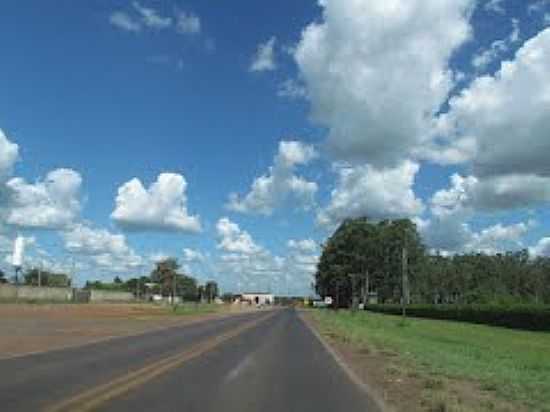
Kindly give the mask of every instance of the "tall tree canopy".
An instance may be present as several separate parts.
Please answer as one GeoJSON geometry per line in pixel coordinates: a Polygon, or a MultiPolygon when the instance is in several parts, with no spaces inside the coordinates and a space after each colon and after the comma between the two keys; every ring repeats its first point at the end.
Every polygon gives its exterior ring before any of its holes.
{"type": "Polygon", "coordinates": [[[346,305],[351,302],[352,294],[358,296],[360,289],[376,290],[381,301],[399,301],[401,294],[402,254],[403,248],[407,248],[409,265],[412,269],[421,261],[424,255],[424,249],[414,223],[409,220],[401,220],[373,222],[365,218],[345,220],[328,240],[324,246],[315,277],[315,287],[318,294],[322,296],[333,296],[340,305],[346,305]]]}
{"type": "Polygon", "coordinates": [[[315,288],[320,297],[331,296],[341,306],[348,306],[352,300],[352,295],[358,297],[368,289],[377,293],[380,302],[400,302],[402,295],[403,249],[407,249],[407,258],[411,300],[416,303],[457,303],[462,304],[481,303],[550,303],[550,257],[530,257],[526,250],[490,255],[477,253],[448,256],[427,254],[413,221],[401,220],[373,222],[365,218],[344,221],[324,245],[315,277],[315,288]]]}

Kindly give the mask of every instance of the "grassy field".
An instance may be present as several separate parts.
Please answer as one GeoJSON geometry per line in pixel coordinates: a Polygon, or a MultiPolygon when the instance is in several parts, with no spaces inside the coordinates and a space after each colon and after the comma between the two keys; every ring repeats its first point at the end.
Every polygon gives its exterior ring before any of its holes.
{"type": "Polygon", "coordinates": [[[409,319],[403,320],[399,317],[368,312],[358,312],[354,314],[346,311],[337,312],[322,310],[312,312],[322,331],[338,336],[357,347],[396,352],[402,364],[422,375],[466,380],[475,383],[480,390],[492,392],[497,398],[520,402],[533,411],[550,411],[550,333],[519,331],[487,326],[445,321],[418,319],[409,319]]]}
{"type": "Polygon", "coordinates": [[[184,304],[179,304],[174,307],[168,307],[167,311],[172,313],[176,315],[183,315],[181,316],[190,315],[198,315],[205,314],[222,312],[227,311],[226,305],[221,305],[201,303],[182,303],[184,304]]]}

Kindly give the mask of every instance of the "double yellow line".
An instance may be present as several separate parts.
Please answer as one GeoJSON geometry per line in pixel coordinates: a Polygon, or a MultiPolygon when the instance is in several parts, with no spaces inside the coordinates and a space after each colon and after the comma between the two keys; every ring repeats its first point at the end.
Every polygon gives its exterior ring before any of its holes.
{"type": "Polygon", "coordinates": [[[274,315],[273,312],[256,320],[248,322],[237,328],[199,343],[180,353],[164,358],[135,371],[126,374],[106,383],[100,385],[60,402],[45,409],[44,412],[62,412],[66,411],[79,412],[92,411],[109,401],[139,387],[157,377],[179,367],[185,363],[204,354],[231,339],[256,326],[274,315]]]}

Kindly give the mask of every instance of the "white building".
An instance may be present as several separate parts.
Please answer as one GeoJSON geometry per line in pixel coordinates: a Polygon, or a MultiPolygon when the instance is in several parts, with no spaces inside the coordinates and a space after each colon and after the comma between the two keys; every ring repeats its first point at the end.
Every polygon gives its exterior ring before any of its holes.
{"type": "Polygon", "coordinates": [[[247,301],[252,304],[259,305],[270,305],[274,304],[275,298],[273,294],[269,293],[243,293],[241,297],[241,301],[247,301]]]}

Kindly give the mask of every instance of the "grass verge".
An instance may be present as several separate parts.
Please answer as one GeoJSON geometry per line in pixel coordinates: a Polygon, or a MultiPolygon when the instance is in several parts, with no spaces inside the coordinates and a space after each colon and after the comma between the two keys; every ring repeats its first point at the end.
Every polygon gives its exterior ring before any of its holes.
{"type": "Polygon", "coordinates": [[[488,326],[446,321],[419,319],[402,319],[396,316],[365,312],[331,311],[321,310],[310,312],[322,333],[339,339],[351,345],[359,352],[370,352],[375,351],[389,359],[387,363],[387,374],[412,377],[423,382],[423,400],[427,410],[502,410],[507,403],[506,410],[550,411],[550,333],[520,331],[488,326]],[[466,407],[462,402],[459,387],[466,385],[465,395],[470,398],[466,407]]]}
{"type": "Polygon", "coordinates": [[[198,315],[214,313],[219,313],[224,311],[224,305],[209,304],[197,303],[183,303],[169,308],[168,311],[173,314],[179,316],[183,316],[198,315]]]}

